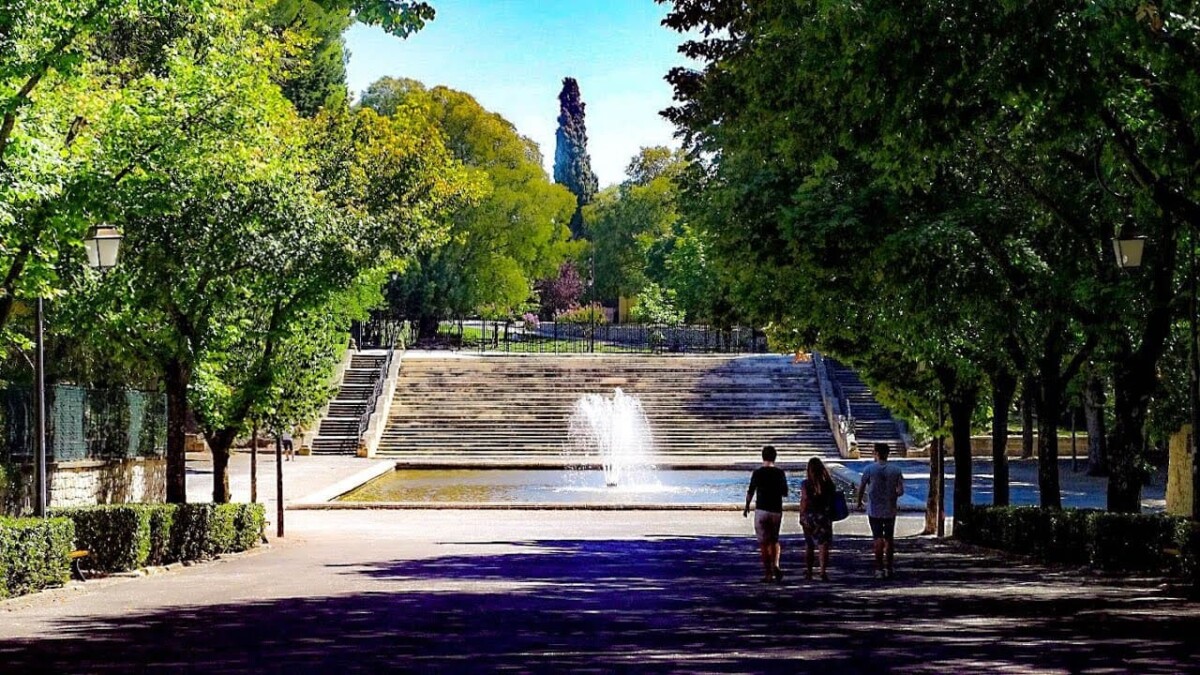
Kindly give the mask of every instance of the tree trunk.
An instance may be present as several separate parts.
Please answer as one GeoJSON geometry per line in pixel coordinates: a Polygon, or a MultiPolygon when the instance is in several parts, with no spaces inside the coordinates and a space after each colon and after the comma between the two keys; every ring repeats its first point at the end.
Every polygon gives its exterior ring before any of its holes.
{"type": "Polygon", "coordinates": [[[252,428],[251,445],[250,470],[250,503],[257,503],[257,444],[258,428],[256,423],[252,428]]]}
{"type": "Polygon", "coordinates": [[[419,340],[430,340],[436,338],[439,326],[439,317],[430,315],[423,315],[419,317],[417,330],[419,340]]]}
{"type": "Polygon", "coordinates": [[[1108,509],[1113,512],[1138,513],[1141,508],[1140,499],[1144,475],[1142,465],[1144,445],[1144,428],[1150,392],[1153,388],[1153,378],[1149,376],[1152,372],[1140,366],[1134,358],[1122,363],[1116,363],[1114,371],[1114,423],[1109,458],[1108,509]]]}
{"type": "Polygon", "coordinates": [[[1026,375],[1022,390],[1022,459],[1031,459],[1034,455],[1034,405],[1035,397],[1033,391],[1033,384],[1030,377],[1026,375]]]}
{"type": "Polygon", "coordinates": [[[1058,425],[1062,402],[1061,357],[1057,337],[1062,333],[1055,327],[1051,331],[1044,353],[1038,364],[1039,376],[1036,380],[1038,428],[1037,455],[1038,459],[1038,478],[1040,503],[1043,508],[1059,510],[1061,506],[1061,491],[1058,460],[1058,425]]]}
{"type": "MultiPolygon", "coordinates": [[[[1051,509],[1061,509],[1061,492],[1058,462],[1058,425],[1056,415],[1059,411],[1053,401],[1044,400],[1039,402],[1037,455],[1038,461],[1038,482],[1041,507],[1051,509]]],[[[1062,394],[1055,389],[1045,391],[1044,396],[1056,396],[1062,394]]]]}
{"type": "Polygon", "coordinates": [[[993,504],[997,506],[1007,506],[1010,502],[1009,469],[1007,455],[1009,411],[1016,392],[1017,380],[1008,370],[1000,369],[993,376],[993,397],[992,402],[993,414],[992,437],[993,478],[993,504]]]}
{"type": "Polygon", "coordinates": [[[1087,448],[1088,458],[1087,475],[1092,476],[1108,476],[1107,445],[1104,412],[1106,403],[1105,384],[1104,380],[1096,374],[1089,374],[1084,390],[1083,402],[1088,444],[1087,448]]]}
{"type": "Polygon", "coordinates": [[[166,499],[168,503],[186,503],[186,422],[188,409],[187,392],[190,380],[190,368],[178,359],[171,359],[165,365],[164,371],[167,402],[167,436],[166,459],[167,464],[166,489],[166,499]]]}
{"type": "Polygon", "coordinates": [[[230,492],[228,468],[230,456],[228,449],[218,452],[214,447],[213,452],[213,503],[223,504],[230,502],[230,492]]]}
{"type": "Polygon", "coordinates": [[[976,405],[978,392],[975,388],[960,388],[948,396],[954,448],[955,471],[954,475],[955,479],[953,503],[955,529],[959,525],[963,516],[970,508],[972,501],[972,464],[971,441],[971,419],[976,405]]]}
{"type": "Polygon", "coordinates": [[[226,427],[206,436],[213,458],[213,479],[212,502],[219,504],[228,503],[231,499],[228,468],[231,448],[236,438],[236,428],[226,427]]]}
{"type": "Polygon", "coordinates": [[[941,487],[940,475],[944,470],[943,464],[944,450],[944,437],[939,435],[931,442],[929,461],[930,465],[925,526],[923,534],[930,535],[938,533],[938,519],[944,517],[944,499],[940,493],[941,487]]]}

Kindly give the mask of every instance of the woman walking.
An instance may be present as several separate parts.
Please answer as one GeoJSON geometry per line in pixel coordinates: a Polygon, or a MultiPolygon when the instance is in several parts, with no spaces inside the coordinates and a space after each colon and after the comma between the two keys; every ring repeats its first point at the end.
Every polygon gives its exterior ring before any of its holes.
{"type": "Polygon", "coordinates": [[[836,488],[830,475],[820,458],[814,456],[808,461],[806,478],[801,484],[800,522],[804,533],[806,545],[806,579],[813,579],[814,553],[819,552],[819,572],[821,580],[828,580],[827,569],[832,539],[832,516],[834,495],[836,488]]]}

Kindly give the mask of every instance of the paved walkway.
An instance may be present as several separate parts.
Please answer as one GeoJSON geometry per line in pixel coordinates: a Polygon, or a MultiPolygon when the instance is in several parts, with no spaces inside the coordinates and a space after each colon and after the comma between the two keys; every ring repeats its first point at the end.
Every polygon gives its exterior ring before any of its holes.
{"type": "MultiPolygon", "coordinates": [[[[652,672],[1188,672],[1200,664],[1200,604],[1179,599],[1156,579],[1108,579],[1072,569],[1047,569],[915,536],[900,540],[897,578],[890,583],[870,580],[870,544],[862,515],[840,524],[831,583],[800,581],[794,524],[789,523],[785,563],[790,573],[782,586],[761,584],[749,522],[732,512],[288,511],[288,537],[266,550],[147,577],[101,579],[0,604],[0,672],[377,672],[381,671],[652,672]]],[[[299,458],[291,472],[298,487],[362,470],[362,461],[338,458],[299,458]]],[[[901,534],[912,535],[921,524],[915,517],[901,522],[901,534]]]]}

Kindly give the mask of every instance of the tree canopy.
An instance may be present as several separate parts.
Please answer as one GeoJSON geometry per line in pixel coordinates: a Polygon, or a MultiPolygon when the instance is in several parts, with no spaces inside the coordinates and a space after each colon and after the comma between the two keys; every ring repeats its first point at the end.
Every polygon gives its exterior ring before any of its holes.
{"type": "Polygon", "coordinates": [[[952,409],[956,449],[969,437],[974,399],[984,386],[1003,387],[1017,375],[1034,394],[1039,415],[1042,501],[1047,507],[1059,504],[1055,439],[1067,384],[1090,358],[1111,363],[1115,398],[1109,507],[1137,510],[1145,414],[1158,383],[1155,368],[1165,348],[1179,275],[1180,236],[1200,224],[1194,163],[1198,105],[1195,12],[1167,15],[1152,3],[1015,6],[1010,4],[763,2],[746,12],[741,3],[676,1],[665,22],[696,37],[681,48],[704,69],[677,68],[670,75],[679,104],[667,111],[700,164],[688,179],[689,218],[713,236],[718,257],[734,285],[739,304],[807,346],[823,348],[863,368],[884,390],[925,386],[899,373],[914,367],[932,375],[952,409]],[[1120,276],[1111,261],[1108,240],[1130,222],[1155,243],[1143,274],[1120,276]]]}
{"type": "Polygon", "coordinates": [[[567,187],[576,198],[577,209],[571,220],[571,231],[578,239],[583,233],[582,208],[592,202],[598,189],[598,181],[591,168],[590,157],[587,150],[586,105],[583,101],[578,83],[574,78],[566,77],[559,95],[560,111],[557,130],[553,181],[567,187]]]}
{"type": "Polygon", "coordinates": [[[480,314],[497,318],[521,315],[532,297],[536,280],[552,276],[579,247],[569,243],[569,223],[575,208],[574,198],[566,188],[551,183],[542,166],[541,155],[533,141],[520,135],[509,121],[484,109],[472,96],[444,87],[427,88],[415,81],[386,78],[373,84],[363,95],[362,106],[384,115],[395,115],[403,109],[418,110],[445,140],[446,146],[479,185],[478,199],[448,214],[443,222],[448,234],[443,245],[412,257],[391,288],[396,302],[407,316],[419,317],[423,335],[435,330],[439,318],[480,314]]]}

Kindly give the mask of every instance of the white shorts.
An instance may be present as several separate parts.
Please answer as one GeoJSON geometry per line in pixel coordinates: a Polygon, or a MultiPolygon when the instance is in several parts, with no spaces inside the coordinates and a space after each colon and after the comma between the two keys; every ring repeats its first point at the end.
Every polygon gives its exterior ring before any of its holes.
{"type": "Polygon", "coordinates": [[[782,520],[782,513],[773,512],[759,509],[755,511],[754,523],[756,536],[760,544],[777,543],[779,538],[782,520]]]}

